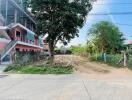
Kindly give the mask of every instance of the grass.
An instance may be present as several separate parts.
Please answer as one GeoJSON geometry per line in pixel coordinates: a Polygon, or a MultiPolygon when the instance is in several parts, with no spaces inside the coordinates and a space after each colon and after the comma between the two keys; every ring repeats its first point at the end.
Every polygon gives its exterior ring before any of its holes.
{"type": "Polygon", "coordinates": [[[5,72],[15,73],[28,74],[71,74],[73,71],[73,67],[72,66],[68,66],[56,65],[24,65],[26,66],[18,65],[9,65],[5,70],[5,72]]]}

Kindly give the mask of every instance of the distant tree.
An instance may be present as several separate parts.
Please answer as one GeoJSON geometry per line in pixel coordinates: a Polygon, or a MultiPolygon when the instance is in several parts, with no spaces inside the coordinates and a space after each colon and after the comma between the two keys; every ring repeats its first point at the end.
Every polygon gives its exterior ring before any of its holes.
{"type": "Polygon", "coordinates": [[[100,22],[99,22],[93,25],[88,32],[88,36],[91,35],[92,37],[92,41],[94,41],[94,43],[98,48],[98,49],[103,52],[107,51],[105,52],[115,53],[121,50],[123,47],[124,40],[125,40],[122,33],[120,32],[119,28],[112,23],[107,21],[102,21],[100,22]]]}
{"type": "Polygon", "coordinates": [[[58,41],[62,41],[64,43],[69,42],[69,41],[77,36],[79,36],[78,33],[79,30],[78,29],[82,27],[85,21],[86,17],[88,13],[91,9],[92,8],[91,3],[92,0],[30,0],[30,4],[29,5],[32,10],[32,12],[35,16],[37,28],[37,34],[39,35],[43,35],[48,34],[47,41],[49,44],[49,45],[52,55],[54,55],[54,50],[55,46],[58,41]]]}

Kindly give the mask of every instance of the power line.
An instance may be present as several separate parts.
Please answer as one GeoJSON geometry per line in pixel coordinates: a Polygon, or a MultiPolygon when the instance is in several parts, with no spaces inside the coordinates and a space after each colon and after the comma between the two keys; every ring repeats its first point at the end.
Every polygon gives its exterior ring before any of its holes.
{"type": "Polygon", "coordinates": [[[132,12],[112,12],[108,13],[104,12],[105,13],[90,13],[87,15],[92,15],[96,16],[101,15],[132,15],[132,12]]]}
{"type": "Polygon", "coordinates": [[[126,24],[122,23],[124,24],[120,23],[113,23],[115,24],[124,26],[128,26],[132,27],[132,24],[126,24]]]}
{"type": "Polygon", "coordinates": [[[113,2],[109,3],[96,3],[93,5],[132,5],[132,2],[128,3],[124,3],[116,2],[113,2]]]}

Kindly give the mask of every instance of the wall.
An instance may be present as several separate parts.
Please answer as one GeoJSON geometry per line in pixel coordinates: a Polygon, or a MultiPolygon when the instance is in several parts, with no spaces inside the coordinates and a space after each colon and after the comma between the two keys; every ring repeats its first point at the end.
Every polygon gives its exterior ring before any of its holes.
{"type": "Polygon", "coordinates": [[[6,39],[0,38],[0,39],[0,51],[2,51],[5,47],[5,46],[11,41],[6,39]]]}
{"type": "Polygon", "coordinates": [[[19,27],[14,27],[16,28],[11,29],[11,36],[13,39],[21,41],[22,39],[22,41],[26,41],[25,38],[21,37],[24,35],[26,35],[26,31],[25,31],[19,27]],[[17,31],[20,32],[20,37],[16,37],[16,33],[17,31]]]}

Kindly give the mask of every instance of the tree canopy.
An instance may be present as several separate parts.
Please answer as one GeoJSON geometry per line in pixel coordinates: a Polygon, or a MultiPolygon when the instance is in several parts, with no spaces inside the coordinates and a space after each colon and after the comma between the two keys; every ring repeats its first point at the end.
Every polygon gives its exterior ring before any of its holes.
{"type": "Polygon", "coordinates": [[[92,8],[91,1],[93,0],[30,0],[30,1],[29,5],[32,10],[32,12],[34,15],[36,20],[36,24],[37,34],[39,35],[43,35],[48,34],[47,40],[49,44],[52,53],[57,42],[60,41],[64,42],[65,44],[77,36],[78,36],[79,28],[83,27],[83,25],[85,21],[86,17],[88,13],[92,8]]]}
{"type": "Polygon", "coordinates": [[[88,36],[92,35],[90,36],[92,36],[92,40],[97,47],[98,47],[99,51],[105,52],[104,51],[113,53],[118,52],[123,48],[123,44],[125,39],[124,38],[122,32],[120,32],[119,28],[112,23],[107,21],[102,21],[100,22],[99,22],[93,25],[92,26],[89,30],[88,32],[88,36]]]}

